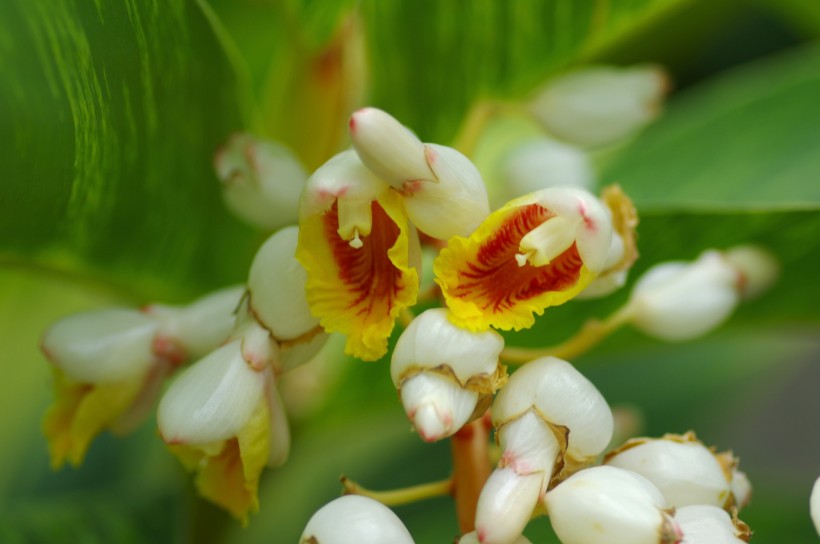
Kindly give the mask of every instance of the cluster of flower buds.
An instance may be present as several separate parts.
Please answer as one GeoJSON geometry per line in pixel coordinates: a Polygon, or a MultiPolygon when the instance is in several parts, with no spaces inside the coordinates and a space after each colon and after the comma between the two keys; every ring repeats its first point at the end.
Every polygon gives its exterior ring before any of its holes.
{"type": "Polygon", "coordinates": [[[247,513],[258,508],[257,493],[258,480],[264,467],[281,465],[287,459],[290,443],[287,419],[275,385],[277,375],[308,361],[323,345],[327,335],[319,329],[317,320],[311,316],[303,295],[305,274],[293,256],[297,244],[298,228],[290,227],[273,234],[259,249],[250,269],[247,294],[241,305],[232,334],[225,344],[188,368],[173,382],[160,403],[158,411],[159,430],[164,440],[187,468],[197,472],[196,484],[201,494],[225,508],[240,519],[246,519],[247,513]]]}
{"type": "Polygon", "coordinates": [[[223,197],[226,205],[235,214],[249,224],[262,229],[271,231],[296,222],[298,218],[298,203],[307,175],[302,165],[290,150],[275,142],[258,138],[246,133],[237,133],[232,136],[224,146],[217,150],[214,160],[215,171],[222,184],[223,197]]]}
{"type": "Polygon", "coordinates": [[[598,390],[568,362],[547,356],[528,363],[512,374],[507,384],[498,394],[492,408],[493,423],[496,429],[496,438],[503,452],[497,468],[493,471],[480,494],[476,515],[476,531],[481,544],[507,544],[519,536],[550,486],[594,460],[609,443],[613,430],[613,418],[610,408],[598,390]]]}
{"type": "Polygon", "coordinates": [[[742,299],[754,296],[766,290],[775,281],[778,271],[776,260],[765,250],[749,246],[742,246],[722,252],[711,250],[704,252],[693,262],[671,262],[658,264],[647,271],[635,284],[626,310],[633,325],[646,334],[665,340],[674,341],[687,340],[707,333],[725,321],[742,299]]]}
{"type": "Polygon", "coordinates": [[[391,373],[394,385],[398,388],[404,407],[420,436],[426,441],[435,441],[452,435],[471,419],[484,412],[496,390],[504,383],[506,375],[499,363],[499,356],[504,345],[503,339],[496,331],[471,332],[454,325],[447,319],[447,309],[431,309],[422,313],[403,331],[392,354],[391,373]]]}
{"type": "Polygon", "coordinates": [[[186,361],[204,355],[225,341],[233,327],[235,311],[245,287],[235,286],[212,293],[186,306],[176,307],[154,304],[140,310],[127,308],[104,309],[71,315],[58,321],[49,327],[42,338],[41,349],[54,367],[55,401],[46,416],[44,427],[49,443],[53,466],[60,467],[67,459],[76,466],[81,462],[93,438],[103,430],[125,432],[136,426],[152,408],[163,381],[186,361]]]}

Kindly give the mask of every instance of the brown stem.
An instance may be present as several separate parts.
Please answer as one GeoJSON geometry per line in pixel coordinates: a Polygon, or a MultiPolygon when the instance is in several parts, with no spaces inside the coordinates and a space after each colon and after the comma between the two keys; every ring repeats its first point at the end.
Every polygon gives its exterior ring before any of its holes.
{"type": "Polygon", "coordinates": [[[477,502],[482,488],[491,473],[491,465],[489,459],[489,435],[491,427],[491,420],[488,412],[484,416],[466,425],[453,436],[451,442],[453,461],[453,491],[460,530],[462,534],[475,530],[475,518],[477,502]]]}

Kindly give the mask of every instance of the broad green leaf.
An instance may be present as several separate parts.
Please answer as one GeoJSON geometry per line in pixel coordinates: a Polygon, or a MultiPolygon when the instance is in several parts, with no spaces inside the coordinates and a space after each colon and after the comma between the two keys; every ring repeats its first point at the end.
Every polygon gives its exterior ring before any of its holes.
{"type": "Polygon", "coordinates": [[[14,0],[0,4],[0,150],[0,163],[4,164],[4,181],[0,187],[0,263],[38,268],[61,274],[93,277],[139,295],[181,299],[214,286],[242,279],[258,238],[224,211],[211,163],[214,151],[232,132],[243,128],[247,95],[202,3],[189,0],[139,2],[66,0],[61,2],[14,0]]]}
{"type": "Polygon", "coordinates": [[[649,127],[606,168],[602,177],[605,182],[619,182],[642,210],[665,208],[678,210],[682,207],[744,209],[817,209],[820,204],[820,155],[816,151],[816,143],[820,138],[820,110],[817,106],[817,98],[820,94],[820,46],[809,45],[734,70],[675,97],[660,120],[649,127]]]}

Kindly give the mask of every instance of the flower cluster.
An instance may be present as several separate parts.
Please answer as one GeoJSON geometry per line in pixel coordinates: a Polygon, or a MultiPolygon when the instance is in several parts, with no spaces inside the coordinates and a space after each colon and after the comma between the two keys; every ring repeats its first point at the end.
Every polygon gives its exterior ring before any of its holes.
{"type": "MultiPolygon", "coordinates": [[[[660,263],[637,281],[626,304],[603,322],[594,321],[565,343],[553,348],[529,349],[510,347],[499,332],[530,328],[547,308],[581,297],[602,297],[623,286],[637,256],[635,207],[619,186],[609,186],[595,197],[588,178],[562,186],[545,173],[539,182],[492,211],[481,174],[469,159],[455,148],[424,142],[385,111],[367,107],[352,114],[348,127],[352,148],[338,153],[307,177],[294,157],[276,144],[238,134],[217,154],[215,165],[229,206],[254,225],[275,230],[298,215],[298,225],[279,229],[262,245],[251,264],[246,285],[217,292],[182,308],[154,304],[139,310],[115,309],[71,316],[53,325],[44,335],[43,350],[54,365],[57,398],[44,423],[55,467],[67,459],[77,465],[97,432],[129,428],[154,405],[166,377],[175,376],[156,408],[160,436],[195,478],[198,492],[243,521],[258,507],[257,490],[263,468],[284,464],[290,449],[288,422],[277,387],[278,377],[315,357],[332,332],[344,335],[347,354],[366,361],[384,358],[397,320],[404,325],[390,357],[390,374],[410,421],[424,442],[440,441],[489,422],[498,447],[494,458],[487,440],[473,440],[471,459],[484,456],[473,471],[454,471],[453,480],[429,488],[458,497],[463,544],[520,544],[530,542],[521,534],[532,517],[548,513],[556,533],[564,544],[740,542],[750,534],[736,513],[749,499],[751,486],[732,455],[715,453],[689,434],[630,440],[605,454],[615,427],[612,411],[600,391],[568,361],[627,323],[661,340],[680,341],[703,335],[722,323],[742,300],[763,292],[777,275],[777,264],[766,251],[750,246],[705,252],[693,262],[660,263]],[[433,282],[422,285],[422,248],[433,249],[433,282]],[[413,315],[412,306],[436,301],[442,306],[413,315]],[[503,363],[523,365],[513,372],[503,363]]],[[[564,147],[541,150],[570,164],[583,155],[566,146],[601,147],[630,135],[654,116],[666,81],[655,66],[621,71],[599,68],[556,79],[527,105],[529,111],[564,147]]],[[[412,542],[410,534],[387,507],[366,496],[339,498],[318,511],[306,526],[301,544],[412,542]]],[[[516,164],[531,176],[541,168],[531,154],[516,164]]]]}

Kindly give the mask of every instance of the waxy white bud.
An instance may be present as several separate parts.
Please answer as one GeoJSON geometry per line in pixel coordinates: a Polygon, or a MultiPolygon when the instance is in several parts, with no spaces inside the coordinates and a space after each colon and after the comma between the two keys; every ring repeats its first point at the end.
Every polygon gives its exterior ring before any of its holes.
{"type": "Polygon", "coordinates": [[[691,505],[677,509],[675,513],[675,520],[679,525],[684,537],[682,544],[742,544],[749,541],[750,532],[748,527],[745,523],[732,519],[727,512],[720,508],[709,505],[691,505]]]}
{"type": "MultiPolygon", "coordinates": [[[[462,536],[458,542],[458,544],[482,544],[476,532],[474,531],[462,536]]],[[[522,535],[517,538],[508,544],[532,544],[531,541],[522,535]]]]}
{"type": "Polygon", "coordinates": [[[741,296],[745,299],[755,298],[770,288],[777,279],[780,273],[780,266],[776,258],[768,251],[760,247],[749,245],[744,245],[728,249],[723,253],[728,263],[736,269],[740,275],[740,284],[741,296]]]}
{"type": "Polygon", "coordinates": [[[157,360],[153,348],[155,337],[160,328],[160,322],[154,317],[133,309],[115,308],[74,314],[57,321],[46,330],[41,343],[43,351],[52,363],[70,379],[79,382],[97,384],[117,382],[143,376],[157,360]]]}
{"type": "Polygon", "coordinates": [[[490,212],[487,192],[481,175],[469,159],[454,149],[436,144],[424,144],[416,136],[389,114],[375,108],[365,108],[354,113],[350,120],[350,134],[353,145],[362,162],[374,173],[405,196],[405,207],[411,221],[423,232],[433,237],[446,240],[455,235],[468,236],[484,219],[490,212]]]}
{"type": "Polygon", "coordinates": [[[636,472],[650,480],[663,494],[667,506],[676,508],[689,505],[700,504],[722,507],[735,505],[736,501],[732,493],[731,478],[736,460],[727,454],[718,455],[698,441],[693,432],[682,435],[668,435],[658,439],[632,439],[606,456],[605,464],[636,472]]]}
{"type": "Polygon", "coordinates": [[[258,321],[271,332],[277,340],[288,340],[296,338],[310,331],[318,326],[318,319],[312,316],[305,295],[306,272],[294,256],[298,239],[298,227],[288,227],[274,234],[260,247],[251,265],[248,280],[248,287],[252,312],[258,321]]]}
{"type": "Polygon", "coordinates": [[[225,288],[208,294],[185,306],[170,306],[159,304],[153,304],[145,308],[146,313],[156,317],[161,323],[161,337],[167,341],[175,343],[190,359],[202,357],[223,343],[230,335],[236,321],[236,311],[246,289],[244,284],[225,288]]]}
{"type": "Polygon", "coordinates": [[[299,161],[288,149],[278,143],[256,138],[247,133],[233,135],[226,145],[217,151],[214,164],[217,175],[223,184],[223,196],[228,208],[238,216],[250,224],[263,229],[273,230],[296,222],[298,218],[298,203],[307,175],[299,161]]]}
{"type": "Polygon", "coordinates": [[[717,251],[706,251],[693,262],[670,262],[657,265],[646,272],[637,282],[632,292],[629,303],[632,313],[632,324],[644,333],[664,340],[675,341],[686,340],[705,334],[720,325],[731,313],[739,302],[738,286],[738,273],[717,251]]]}
{"type": "Polygon", "coordinates": [[[732,471],[731,482],[731,491],[734,496],[735,505],[738,509],[742,509],[744,507],[750,502],[752,495],[752,488],[751,483],[747,476],[744,472],[735,469],[732,471]]]}
{"type": "Polygon", "coordinates": [[[481,397],[491,395],[497,387],[500,379],[498,360],[504,345],[503,338],[496,331],[471,332],[453,325],[447,318],[447,309],[430,309],[417,316],[399,338],[391,359],[391,375],[394,385],[399,389],[406,412],[424,440],[433,441],[452,435],[468,421],[481,397]]]}
{"type": "Polygon", "coordinates": [[[519,537],[529,521],[541,495],[543,473],[519,474],[512,467],[496,468],[483,486],[476,510],[476,533],[481,544],[507,544],[519,537]]]}
{"type": "Polygon", "coordinates": [[[413,539],[399,518],[388,508],[375,500],[357,495],[346,495],[332,501],[321,508],[310,518],[299,540],[299,544],[413,544],[413,539]]]}
{"type": "Polygon", "coordinates": [[[549,187],[561,186],[591,189],[595,182],[595,174],[589,158],[585,152],[573,146],[547,138],[539,138],[528,141],[511,151],[504,163],[503,175],[508,195],[512,198],[549,187]]]}
{"type": "Polygon", "coordinates": [[[812,489],[810,497],[810,515],[818,535],[820,535],[820,476],[815,482],[812,489]]]}
{"type": "Polygon", "coordinates": [[[666,74],[660,67],[648,65],[625,68],[602,66],[585,68],[553,79],[530,102],[530,111],[552,135],[577,145],[595,147],[612,144],[631,135],[654,119],[660,110],[663,97],[668,87],[666,74]]]}
{"type": "Polygon", "coordinates": [[[553,529],[563,544],[610,544],[616,542],[635,544],[671,544],[680,542],[682,535],[676,523],[666,511],[662,495],[650,482],[641,476],[629,471],[607,466],[600,466],[583,470],[573,475],[546,494],[545,503],[553,529]]]}

